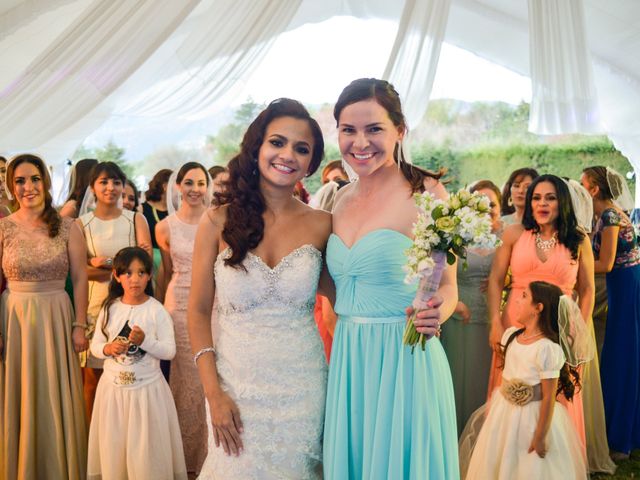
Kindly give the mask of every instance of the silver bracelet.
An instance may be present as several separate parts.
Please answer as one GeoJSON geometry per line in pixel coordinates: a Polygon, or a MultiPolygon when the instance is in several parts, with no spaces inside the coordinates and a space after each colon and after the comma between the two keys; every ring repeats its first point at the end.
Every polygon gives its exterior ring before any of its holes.
{"type": "Polygon", "coordinates": [[[211,346],[213,347],[206,347],[200,350],[194,355],[193,360],[195,365],[197,366],[197,362],[200,356],[204,355],[203,354],[211,352],[215,355],[216,351],[215,347],[211,346]]]}

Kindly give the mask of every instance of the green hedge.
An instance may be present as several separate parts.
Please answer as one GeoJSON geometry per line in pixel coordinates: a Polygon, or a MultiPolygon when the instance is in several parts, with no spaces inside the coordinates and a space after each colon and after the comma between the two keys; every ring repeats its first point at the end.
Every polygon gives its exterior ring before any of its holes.
{"type": "MultiPolygon", "coordinates": [[[[447,168],[446,178],[449,182],[448,189],[458,189],[477,180],[488,179],[501,186],[513,170],[524,167],[533,167],[541,173],[549,173],[578,180],[584,167],[599,165],[610,166],[624,175],[633,169],[628,160],[606,139],[597,138],[576,143],[487,145],[460,151],[445,147],[426,144],[413,146],[411,156],[414,164],[436,171],[441,167],[447,168]]],[[[339,157],[339,152],[336,146],[329,144],[325,152],[325,160],[316,174],[305,180],[306,187],[312,194],[320,187],[320,173],[325,163],[339,157]]],[[[634,181],[630,180],[628,185],[634,193],[634,181]]]]}

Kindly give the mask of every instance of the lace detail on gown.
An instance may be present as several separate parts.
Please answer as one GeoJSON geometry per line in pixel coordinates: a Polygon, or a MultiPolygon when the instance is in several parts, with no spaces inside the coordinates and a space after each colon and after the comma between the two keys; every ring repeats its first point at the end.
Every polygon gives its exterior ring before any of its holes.
{"type": "Polygon", "coordinates": [[[171,365],[170,385],[177,409],[187,469],[188,472],[199,472],[207,453],[207,434],[204,392],[193,359],[187,328],[187,306],[191,280],[191,272],[194,244],[198,225],[185,224],[174,214],[167,218],[170,231],[170,250],[173,272],[166,292],[165,305],[172,318],[175,332],[176,352],[171,365]]]}
{"type": "Polygon", "coordinates": [[[238,457],[226,456],[222,448],[216,447],[209,431],[209,453],[201,474],[201,479],[256,478],[298,479],[321,478],[321,449],[327,368],[322,344],[313,317],[316,289],[322,265],[322,254],[311,245],[305,245],[291,252],[273,269],[266,265],[259,256],[248,253],[243,263],[246,270],[225,266],[223,261],[231,254],[228,249],[220,254],[215,264],[216,290],[220,334],[217,343],[217,366],[222,386],[238,405],[244,426],[243,441],[245,451],[238,457]]]}
{"type": "Polygon", "coordinates": [[[47,228],[29,229],[21,227],[8,218],[0,220],[0,230],[3,236],[3,247],[5,252],[2,256],[2,267],[5,277],[10,281],[36,281],[65,280],[69,269],[69,263],[67,251],[67,244],[73,219],[66,218],[62,219],[59,234],[54,238],[49,238],[47,228]]]}

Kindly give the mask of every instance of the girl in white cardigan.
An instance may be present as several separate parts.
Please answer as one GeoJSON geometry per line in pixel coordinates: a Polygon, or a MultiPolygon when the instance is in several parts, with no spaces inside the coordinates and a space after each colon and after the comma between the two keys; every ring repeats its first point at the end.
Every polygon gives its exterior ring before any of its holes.
{"type": "Polygon", "coordinates": [[[88,480],[148,479],[171,480],[187,478],[181,438],[174,401],[169,387],[160,370],[160,360],[171,360],[175,354],[174,328],[170,315],[159,302],[149,295],[152,261],[146,251],[138,247],[128,247],[119,251],[113,261],[113,273],[108,296],[100,312],[90,350],[95,357],[105,359],[104,372],[98,384],[89,437],[88,480]]]}

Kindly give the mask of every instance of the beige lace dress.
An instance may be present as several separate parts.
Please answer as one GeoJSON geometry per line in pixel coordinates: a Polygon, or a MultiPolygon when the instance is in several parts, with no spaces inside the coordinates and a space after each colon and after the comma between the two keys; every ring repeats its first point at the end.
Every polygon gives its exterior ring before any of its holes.
{"type": "Polygon", "coordinates": [[[187,305],[191,282],[191,270],[194,245],[198,224],[188,224],[180,220],[175,213],[167,217],[170,234],[170,251],[173,269],[171,279],[168,285],[164,304],[173,319],[175,331],[176,354],[171,364],[170,385],[176,405],[182,435],[187,471],[199,473],[207,454],[207,427],[204,391],[194,362],[187,329],[187,305]]]}
{"type": "Polygon", "coordinates": [[[84,479],[86,474],[87,444],[87,429],[78,356],[74,353],[71,337],[74,315],[70,299],[64,289],[69,266],[67,246],[72,219],[63,219],[59,234],[54,238],[48,237],[46,229],[26,229],[18,225],[10,218],[0,219],[0,232],[2,248],[2,269],[8,285],[1,297],[0,326],[4,342],[4,350],[0,370],[0,478],[9,480],[84,479]]]}

